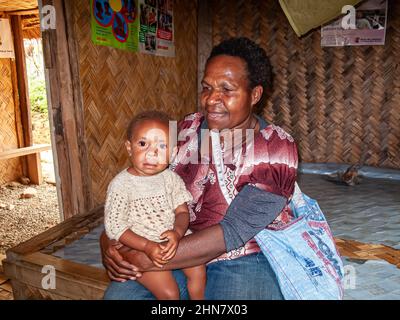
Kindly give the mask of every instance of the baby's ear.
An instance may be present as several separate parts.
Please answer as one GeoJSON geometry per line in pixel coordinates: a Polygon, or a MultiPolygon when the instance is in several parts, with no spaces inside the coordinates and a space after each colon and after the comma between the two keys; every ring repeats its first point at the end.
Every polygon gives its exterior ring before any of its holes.
{"type": "Polygon", "coordinates": [[[131,156],[131,152],[132,154],[131,149],[131,145],[130,141],[127,140],[125,143],[125,146],[127,151],[129,155],[130,156],[131,156]]]}

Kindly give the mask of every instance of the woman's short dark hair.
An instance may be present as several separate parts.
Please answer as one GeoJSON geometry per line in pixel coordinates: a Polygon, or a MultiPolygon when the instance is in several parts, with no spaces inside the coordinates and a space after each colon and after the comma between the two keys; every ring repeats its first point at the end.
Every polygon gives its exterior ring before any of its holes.
{"type": "Polygon", "coordinates": [[[246,62],[248,75],[250,90],[259,85],[263,86],[263,94],[260,100],[256,106],[257,111],[264,105],[267,94],[271,91],[273,77],[272,68],[268,57],[264,49],[248,38],[244,37],[235,37],[222,41],[219,45],[214,46],[208,59],[207,64],[214,56],[227,55],[241,58],[246,62]]]}
{"type": "Polygon", "coordinates": [[[143,112],[142,112],[133,117],[130,122],[127,129],[127,139],[130,141],[132,137],[135,126],[136,126],[140,123],[147,120],[156,120],[166,124],[168,127],[169,125],[169,121],[173,120],[172,119],[169,115],[161,111],[155,110],[151,110],[143,112]]]}

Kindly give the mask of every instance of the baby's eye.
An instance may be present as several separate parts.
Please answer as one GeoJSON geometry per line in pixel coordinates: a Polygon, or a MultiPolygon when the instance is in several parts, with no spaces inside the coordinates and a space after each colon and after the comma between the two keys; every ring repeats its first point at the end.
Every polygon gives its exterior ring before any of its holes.
{"type": "Polygon", "coordinates": [[[139,141],[138,144],[140,147],[145,147],[146,146],[146,142],[144,141],[139,141]]]}
{"type": "Polygon", "coordinates": [[[167,144],[160,143],[162,144],[159,145],[160,149],[166,149],[167,148],[167,144]]]}

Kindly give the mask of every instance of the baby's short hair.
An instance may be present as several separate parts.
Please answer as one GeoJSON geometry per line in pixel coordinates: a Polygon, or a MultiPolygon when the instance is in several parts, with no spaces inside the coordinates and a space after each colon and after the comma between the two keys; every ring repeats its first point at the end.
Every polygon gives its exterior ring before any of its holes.
{"type": "Polygon", "coordinates": [[[164,112],[156,110],[150,110],[148,111],[142,112],[134,116],[131,120],[128,126],[127,131],[127,140],[131,140],[135,126],[136,126],[140,123],[147,120],[156,120],[166,124],[168,126],[169,126],[169,122],[173,120],[172,119],[169,115],[164,112]]]}

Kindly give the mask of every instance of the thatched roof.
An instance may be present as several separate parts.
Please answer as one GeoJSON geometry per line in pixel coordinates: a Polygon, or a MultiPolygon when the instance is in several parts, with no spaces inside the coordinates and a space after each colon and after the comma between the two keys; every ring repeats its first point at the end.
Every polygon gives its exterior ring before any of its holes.
{"type": "Polygon", "coordinates": [[[23,36],[29,39],[40,38],[40,21],[39,17],[38,4],[37,0],[27,0],[23,1],[7,0],[0,0],[0,12],[7,16],[14,15],[20,15],[22,20],[23,36]]]}

